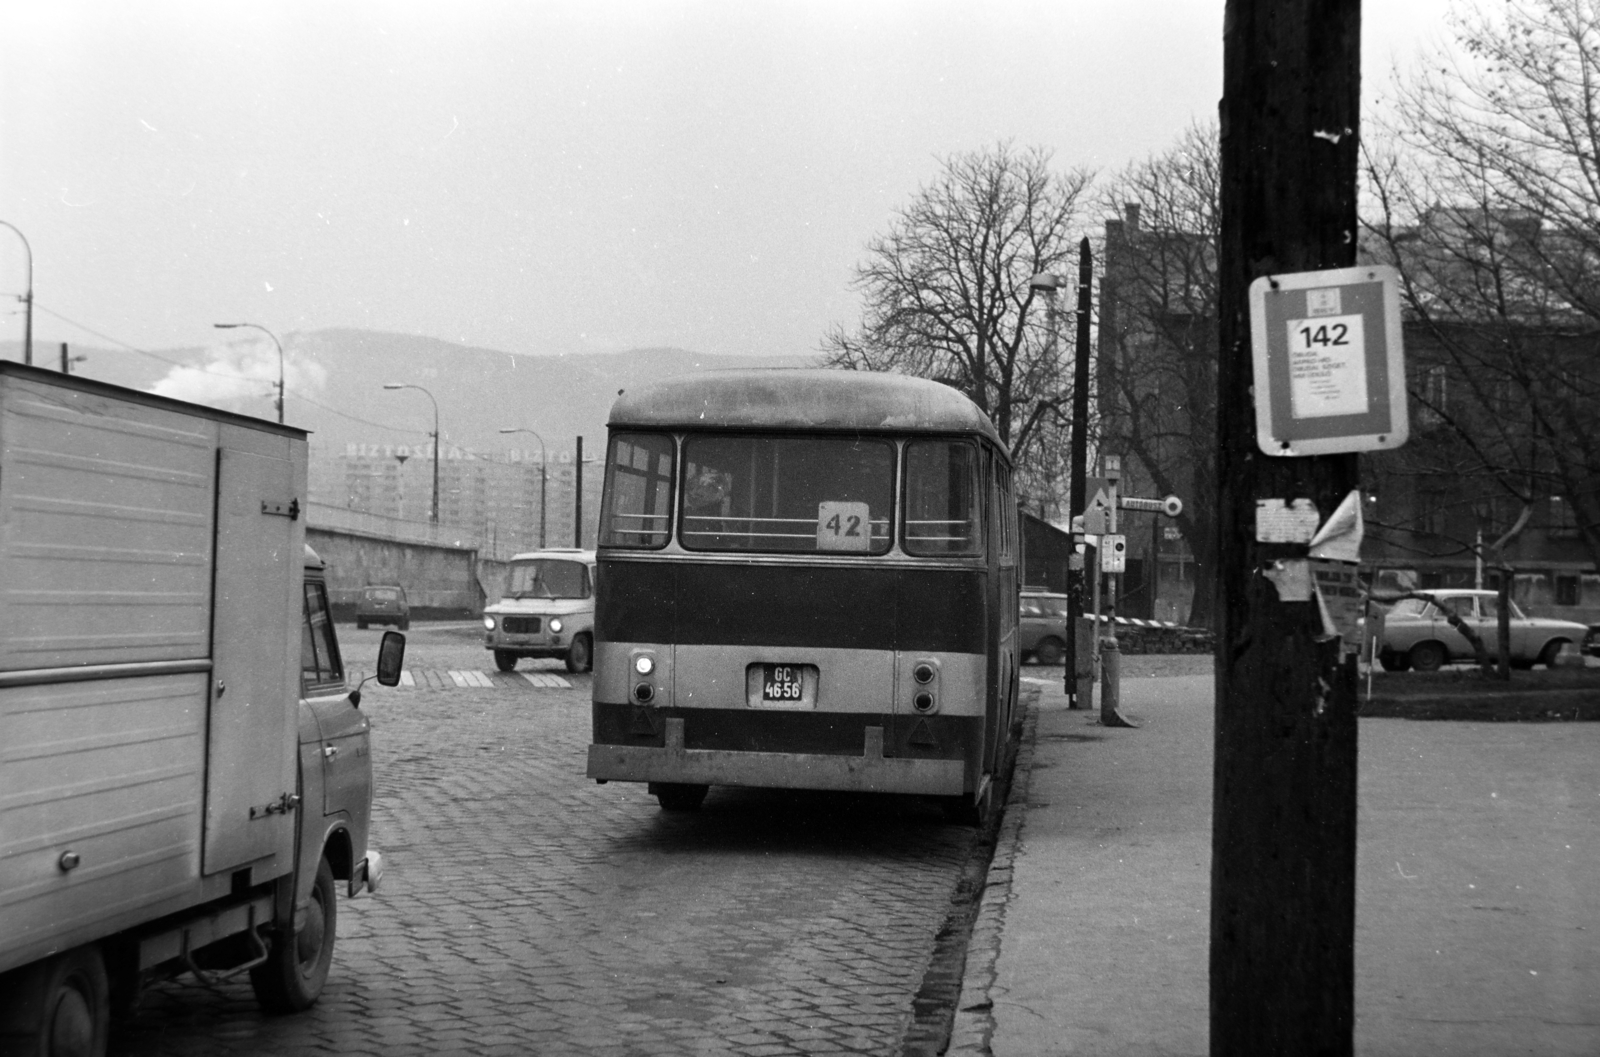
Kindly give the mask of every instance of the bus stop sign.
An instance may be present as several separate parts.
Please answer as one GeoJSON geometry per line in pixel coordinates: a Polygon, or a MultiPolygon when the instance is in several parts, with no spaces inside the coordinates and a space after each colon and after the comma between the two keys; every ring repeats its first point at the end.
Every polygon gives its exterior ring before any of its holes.
{"type": "Polygon", "coordinates": [[[1297,456],[1357,452],[1400,447],[1409,434],[1397,270],[1387,265],[1264,276],[1253,281],[1249,290],[1258,447],[1269,456],[1297,456]]]}

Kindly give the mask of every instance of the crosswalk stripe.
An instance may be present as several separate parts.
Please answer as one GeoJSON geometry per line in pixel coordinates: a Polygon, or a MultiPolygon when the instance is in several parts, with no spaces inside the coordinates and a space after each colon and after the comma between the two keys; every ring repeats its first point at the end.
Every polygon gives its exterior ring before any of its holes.
{"type": "MultiPolygon", "coordinates": [[[[500,689],[514,689],[530,687],[540,689],[572,689],[573,683],[561,675],[548,671],[537,672],[525,671],[502,672],[464,669],[441,670],[415,668],[401,670],[398,688],[446,690],[479,688],[500,689]]],[[[355,686],[370,673],[363,669],[347,669],[348,685],[355,686]]]]}

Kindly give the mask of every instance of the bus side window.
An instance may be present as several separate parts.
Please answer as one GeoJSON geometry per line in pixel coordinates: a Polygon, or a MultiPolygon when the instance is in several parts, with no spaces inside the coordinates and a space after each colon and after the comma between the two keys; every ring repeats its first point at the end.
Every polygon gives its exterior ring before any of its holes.
{"type": "Polygon", "coordinates": [[[913,555],[973,555],[981,552],[980,505],[981,490],[978,451],[974,445],[965,441],[919,440],[906,445],[906,503],[903,539],[905,550],[913,555]]]}
{"type": "Polygon", "coordinates": [[[674,443],[671,435],[623,433],[612,437],[606,465],[599,544],[603,546],[659,548],[667,545],[670,529],[670,506],[673,485],[674,443]]]}

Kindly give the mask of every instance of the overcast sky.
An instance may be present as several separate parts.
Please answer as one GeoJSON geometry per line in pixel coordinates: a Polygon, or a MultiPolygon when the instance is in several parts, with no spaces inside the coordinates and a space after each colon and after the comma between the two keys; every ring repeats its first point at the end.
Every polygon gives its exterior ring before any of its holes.
{"type": "MultiPolygon", "coordinates": [[[[1168,146],[1190,122],[1211,120],[1220,93],[1222,0],[1061,0],[1047,2],[750,2],[259,3],[9,0],[0,6],[0,216],[25,232],[34,258],[35,342],[106,343],[75,324],[146,350],[214,343],[213,321],[251,320],[280,333],[347,326],[414,333],[515,352],[610,351],[663,344],[716,355],[814,352],[825,329],[859,316],[849,279],[867,241],[936,171],[939,157],[1008,140],[1053,149],[1057,165],[1112,170],[1168,146]]],[[[1389,0],[1365,5],[1364,83],[1370,96],[1423,41],[1442,38],[1447,0],[1389,0]]],[[[0,294],[21,293],[25,275],[20,239],[0,229],[0,294]]],[[[8,299],[0,309],[0,339],[21,339],[21,307],[8,299]]]]}

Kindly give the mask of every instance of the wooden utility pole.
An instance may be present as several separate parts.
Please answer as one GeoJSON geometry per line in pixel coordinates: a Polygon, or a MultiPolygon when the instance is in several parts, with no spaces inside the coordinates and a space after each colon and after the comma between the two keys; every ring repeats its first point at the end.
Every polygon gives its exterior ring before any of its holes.
{"type": "Polygon", "coordinates": [[[1360,0],[1228,0],[1225,12],[1221,158],[1218,573],[1219,579],[1210,978],[1210,1053],[1218,1055],[1348,1055],[1352,1052],[1356,791],[1356,671],[1341,658],[1340,641],[1323,638],[1316,602],[1283,600],[1264,573],[1275,561],[1305,558],[1305,545],[1256,541],[1256,500],[1309,498],[1324,519],[1358,483],[1357,456],[1266,456],[1256,446],[1247,286],[1258,276],[1352,266],[1356,255],[1360,0]]]}
{"type": "MultiPolygon", "coordinates": [[[[1086,237],[1080,241],[1078,295],[1076,316],[1073,406],[1069,453],[1070,473],[1068,520],[1084,513],[1086,504],[1087,444],[1087,425],[1089,401],[1091,304],[1092,288],[1092,252],[1090,240],[1086,237]]],[[[1079,665],[1087,572],[1083,567],[1088,555],[1077,555],[1077,543],[1084,538],[1082,533],[1073,530],[1074,553],[1069,562],[1067,584],[1068,606],[1067,637],[1067,656],[1064,673],[1065,691],[1071,708],[1088,708],[1089,700],[1080,700],[1081,675],[1079,665]]]]}
{"type": "Polygon", "coordinates": [[[574,547],[583,548],[583,437],[579,435],[576,439],[576,448],[574,464],[574,547]]]}

